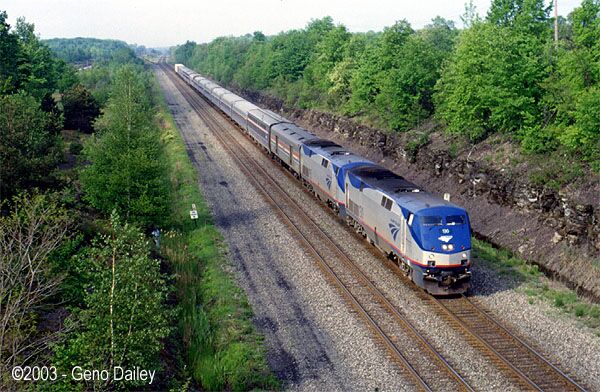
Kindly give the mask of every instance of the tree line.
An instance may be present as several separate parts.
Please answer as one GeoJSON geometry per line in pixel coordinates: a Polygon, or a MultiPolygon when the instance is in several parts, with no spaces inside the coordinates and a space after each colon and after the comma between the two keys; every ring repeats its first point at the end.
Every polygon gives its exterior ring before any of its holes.
{"type": "Polygon", "coordinates": [[[56,38],[43,41],[57,56],[69,63],[90,64],[94,62],[108,62],[112,60],[116,57],[127,58],[131,60],[135,58],[134,53],[130,48],[128,44],[122,41],[116,40],[89,38],[56,38]]]}
{"type": "Polygon", "coordinates": [[[493,0],[486,17],[479,17],[471,1],[462,17],[464,29],[457,29],[454,22],[438,17],[422,29],[416,30],[404,19],[380,32],[352,33],[343,25],[336,25],[330,17],[311,21],[304,29],[287,31],[270,37],[258,32],[240,37],[222,37],[205,44],[188,42],[175,48],[173,54],[175,59],[223,83],[250,90],[264,90],[302,108],[319,108],[357,118],[374,125],[401,132],[417,127],[432,118],[445,125],[447,132],[475,143],[497,134],[507,135],[518,143],[524,152],[536,154],[566,154],[579,157],[600,172],[600,0],[585,0],[566,18],[558,18],[560,40],[554,43],[551,10],[543,0],[493,0]]]}

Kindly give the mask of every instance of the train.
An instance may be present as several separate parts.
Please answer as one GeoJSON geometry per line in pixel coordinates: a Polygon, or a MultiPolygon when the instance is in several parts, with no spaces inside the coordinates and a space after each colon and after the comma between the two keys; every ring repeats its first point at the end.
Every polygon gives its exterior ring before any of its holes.
{"type": "Polygon", "coordinates": [[[468,213],[465,209],[450,202],[447,197],[441,197],[423,190],[413,183],[391,171],[329,140],[323,139],[276,113],[262,108],[232,92],[181,64],[174,64],[175,71],[182,79],[230,118],[274,159],[287,169],[320,200],[328,205],[339,217],[397,264],[400,269],[418,286],[433,295],[440,296],[466,293],[469,289],[472,274],[471,243],[471,226],[468,213]]]}

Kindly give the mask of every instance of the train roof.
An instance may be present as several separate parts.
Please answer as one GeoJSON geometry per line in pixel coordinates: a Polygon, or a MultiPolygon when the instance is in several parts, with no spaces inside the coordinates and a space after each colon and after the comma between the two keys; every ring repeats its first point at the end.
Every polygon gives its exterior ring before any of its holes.
{"type": "Polygon", "coordinates": [[[234,101],[233,106],[234,110],[238,113],[244,116],[246,116],[248,112],[259,109],[259,107],[248,101],[244,100],[234,101]]]}
{"type": "Polygon", "coordinates": [[[275,113],[268,110],[263,109],[257,106],[254,110],[248,112],[260,120],[264,123],[269,127],[273,126],[274,124],[283,123],[290,123],[292,122],[279,115],[275,113]]]}
{"type": "Polygon", "coordinates": [[[306,147],[313,152],[326,158],[335,165],[339,167],[346,165],[350,163],[359,162],[371,163],[371,162],[341,146],[336,143],[326,139],[322,139],[318,138],[304,143],[306,147]]]}
{"type": "Polygon", "coordinates": [[[393,172],[380,166],[373,165],[361,166],[349,170],[349,177],[354,180],[358,179],[371,188],[378,189],[397,202],[400,207],[414,213],[435,207],[449,207],[464,210],[460,207],[443,199],[438,196],[428,192],[422,191],[418,186],[393,172]]]}
{"type": "Polygon", "coordinates": [[[317,136],[293,123],[289,122],[281,122],[272,126],[272,131],[289,139],[294,141],[298,144],[304,144],[318,137],[317,136]]]}

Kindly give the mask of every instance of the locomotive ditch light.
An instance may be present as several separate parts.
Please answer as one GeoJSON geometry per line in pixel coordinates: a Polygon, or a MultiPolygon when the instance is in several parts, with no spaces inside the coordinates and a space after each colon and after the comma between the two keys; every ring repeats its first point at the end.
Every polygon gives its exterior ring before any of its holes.
{"type": "Polygon", "coordinates": [[[462,258],[465,259],[467,258],[467,254],[466,253],[462,253],[462,258]]]}
{"type": "Polygon", "coordinates": [[[429,259],[433,260],[435,257],[436,256],[432,253],[430,254],[429,255],[429,259]]]}

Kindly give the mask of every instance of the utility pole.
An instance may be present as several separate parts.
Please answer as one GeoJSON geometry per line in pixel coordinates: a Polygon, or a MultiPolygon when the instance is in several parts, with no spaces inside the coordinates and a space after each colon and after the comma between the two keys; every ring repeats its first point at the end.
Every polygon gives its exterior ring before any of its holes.
{"type": "Polygon", "coordinates": [[[554,36],[555,44],[557,47],[558,43],[558,0],[554,0],[554,14],[555,18],[554,25],[554,36]]]}

